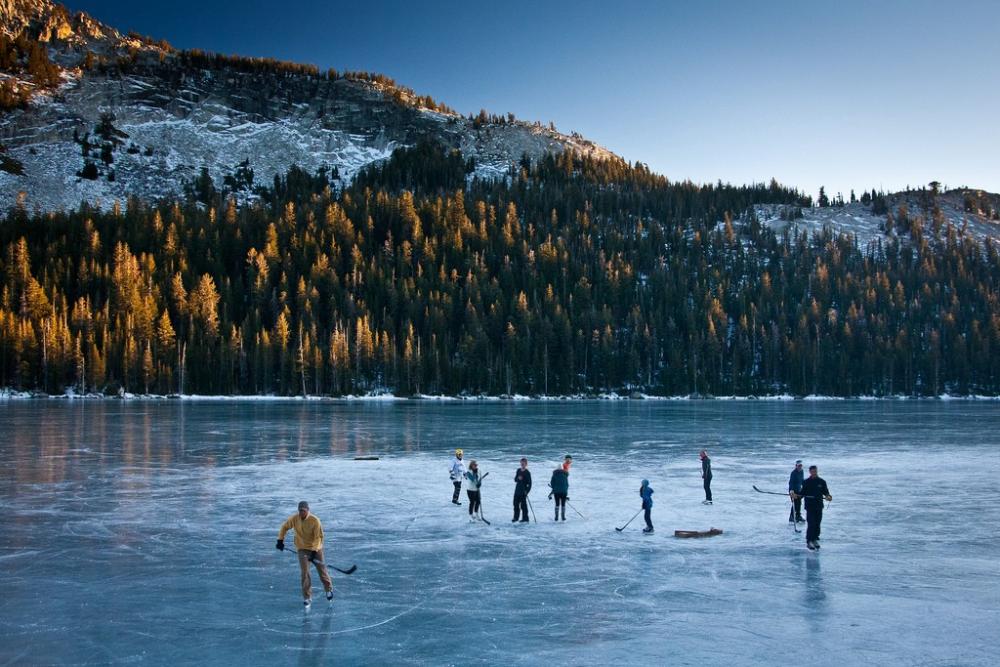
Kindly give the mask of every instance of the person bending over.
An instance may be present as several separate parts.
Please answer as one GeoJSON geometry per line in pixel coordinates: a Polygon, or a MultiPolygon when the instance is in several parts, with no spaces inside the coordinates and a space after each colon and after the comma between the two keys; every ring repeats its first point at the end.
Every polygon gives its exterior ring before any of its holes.
{"type": "Polygon", "coordinates": [[[323,553],[324,535],[320,518],[310,513],[309,503],[304,500],[298,503],[298,511],[283,523],[279,531],[276,548],[281,551],[285,549],[284,538],[289,529],[295,532],[294,541],[300,566],[301,576],[300,582],[306,610],[311,606],[311,592],[310,562],[314,565],[325,590],[327,601],[333,600],[332,581],[325,567],[323,553]]]}

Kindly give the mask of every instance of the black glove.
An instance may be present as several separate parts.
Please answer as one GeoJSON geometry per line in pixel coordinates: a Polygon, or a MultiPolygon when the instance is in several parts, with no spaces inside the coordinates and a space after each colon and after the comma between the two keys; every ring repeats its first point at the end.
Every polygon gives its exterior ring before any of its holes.
{"type": "Polygon", "coordinates": [[[285,545],[284,546],[284,541],[282,539],[278,539],[276,543],[276,549],[280,551],[284,551],[285,545]]]}
{"type": "Polygon", "coordinates": [[[565,498],[566,501],[569,501],[570,499],[568,495],[565,498]]]}
{"type": "Polygon", "coordinates": [[[552,499],[553,498],[553,494],[551,491],[548,495],[548,499],[552,499]]]}
{"type": "Polygon", "coordinates": [[[309,557],[310,562],[315,562],[316,556],[317,558],[318,552],[314,550],[309,552],[310,556],[309,557]]]}

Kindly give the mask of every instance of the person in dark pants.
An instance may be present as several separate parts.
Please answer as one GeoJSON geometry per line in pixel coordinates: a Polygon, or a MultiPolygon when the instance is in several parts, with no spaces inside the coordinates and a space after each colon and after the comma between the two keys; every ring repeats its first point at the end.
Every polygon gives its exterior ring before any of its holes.
{"type": "Polygon", "coordinates": [[[820,548],[819,541],[823,511],[823,500],[832,501],[827,484],[818,474],[817,466],[811,465],[809,469],[809,476],[802,484],[801,492],[794,495],[805,499],[805,506],[807,513],[807,524],[806,539],[807,547],[812,551],[820,548]]]}
{"type": "Polygon", "coordinates": [[[711,488],[712,473],[711,466],[711,460],[708,455],[706,450],[702,450],[699,455],[701,460],[702,468],[703,485],[706,497],[702,504],[713,504],[711,488]]]}
{"type": "Polygon", "coordinates": [[[651,521],[651,510],[653,505],[652,496],[654,492],[647,479],[643,479],[641,484],[640,493],[642,500],[642,508],[644,511],[644,519],[647,527],[642,531],[648,534],[654,532],[653,525],[651,521]]]}
{"type": "Polygon", "coordinates": [[[456,505],[461,505],[459,498],[463,477],[465,473],[465,469],[463,461],[463,449],[455,449],[455,456],[452,461],[449,471],[450,478],[453,484],[453,492],[452,503],[456,505]]]}
{"type": "Polygon", "coordinates": [[[475,521],[480,519],[481,495],[480,497],[481,478],[479,474],[477,462],[474,460],[469,463],[469,469],[464,475],[467,482],[467,494],[469,502],[469,512],[470,522],[475,521]]]}
{"type": "Polygon", "coordinates": [[[793,510],[790,509],[789,522],[803,522],[804,520],[801,514],[801,504],[802,500],[800,496],[804,479],[803,465],[801,460],[796,460],[794,468],[790,475],[788,485],[788,490],[793,502],[793,510]]]}
{"type": "Polygon", "coordinates": [[[549,485],[552,489],[549,497],[555,497],[555,520],[560,521],[560,509],[561,511],[561,520],[565,521],[565,514],[566,502],[568,499],[568,489],[569,485],[568,478],[569,472],[563,467],[554,469],[549,485]]]}
{"type": "Polygon", "coordinates": [[[527,502],[527,497],[530,492],[532,483],[531,475],[528,469],[528,462],[526,458],[520,458],[520,466],[515,473],[514,480],[516,485],[513,499],[514,511],[514,517],[511,522],[528,522],[529,518],[527,502]]]}

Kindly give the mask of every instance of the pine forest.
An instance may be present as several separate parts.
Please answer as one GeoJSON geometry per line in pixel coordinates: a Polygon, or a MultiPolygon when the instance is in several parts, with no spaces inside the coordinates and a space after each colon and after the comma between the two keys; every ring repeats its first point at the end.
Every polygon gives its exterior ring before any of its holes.
{"type": "Polygon", "coordinates": [[[1000,391],[1000,255],[994,242],[975,239],[941,220],[931,197],[920,211],[889,211],[886,235],[864,246],[849,236],[777,234],[754,218],[755,204],[798,208],[812,200],[775,182],[745,187],[670,182],[637,163],[586,158],[568,151],[533,162],[525,157],[501,180],[472,179],[472,164],[436,143],[422,143],[362,172],[346,188],[324,171],[312,175],[296,168],[250,196],[199,178],[182,199],[153,205],[132,199],[104,210],[84,205],[70,213],[36,214],[14,205],[0,223],[0,387],[36,392],[341,396],[380,393],[400,395],[573,395],[752,396],[779,395],[875,396],[994,395],[1000,391]]]}

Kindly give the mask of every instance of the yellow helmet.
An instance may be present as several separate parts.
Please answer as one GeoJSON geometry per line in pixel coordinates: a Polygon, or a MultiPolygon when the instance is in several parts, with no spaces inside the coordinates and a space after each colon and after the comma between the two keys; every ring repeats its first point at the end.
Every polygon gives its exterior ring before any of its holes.
{"type": "Polygon", "coordinates": [[[458,456],[464,455],[463,454],[463,450],[461,449],[456,449],[455,451],[455,455],[458,456]]]}

